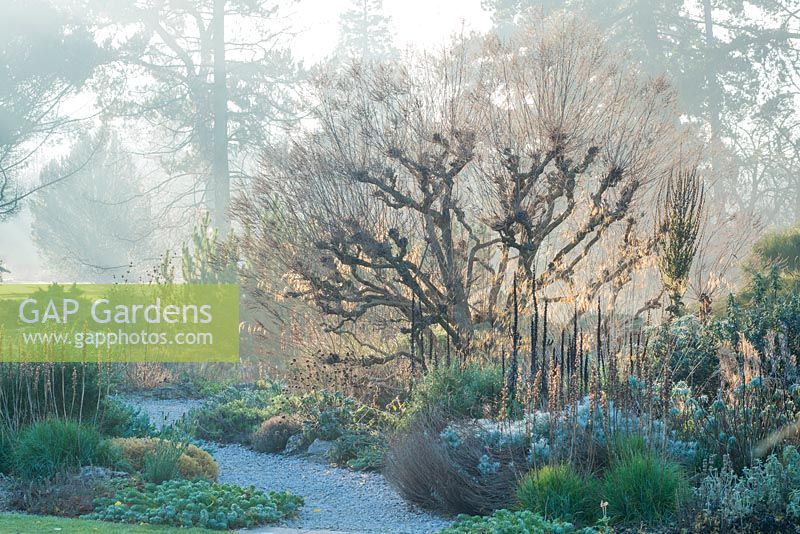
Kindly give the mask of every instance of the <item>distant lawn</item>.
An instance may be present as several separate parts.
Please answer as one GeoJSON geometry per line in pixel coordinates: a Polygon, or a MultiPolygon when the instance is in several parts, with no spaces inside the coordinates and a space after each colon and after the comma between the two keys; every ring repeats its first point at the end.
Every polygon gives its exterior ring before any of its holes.
{"type": "Polygon", "coordinates": [[[105,534],[151,534],[155,533],[170,534],[206,534],[217,531],[195,528],[181,528],[147,525],[138,525],[57,517],[53,516],[39,516],[33,515],[0,513],[0,531],[4,534],[41,534],[58,532],[60,534],[82,534],[95,532],[105,534]]]}

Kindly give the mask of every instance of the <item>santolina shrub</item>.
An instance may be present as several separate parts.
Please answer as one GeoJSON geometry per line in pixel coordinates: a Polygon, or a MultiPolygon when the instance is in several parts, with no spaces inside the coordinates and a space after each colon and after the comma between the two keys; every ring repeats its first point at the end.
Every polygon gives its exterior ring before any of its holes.
{"type": "MultiPolygon", "coordinates": [[[[201,478],[211,481],[216,480],[219,470],[218,465],[209,453],[192,444],[179,448],[180,454],[176,455],[177,473],[183,478],[190,479],[201,478]]],[[[146,459],[156,451],[161,443],[165,441],[158,438],[118,438],[113,440],[113,444],[117,446],[123,459],[127,462],[132,469],[138,471],[143,471],[146,466],[146,459]]]]}

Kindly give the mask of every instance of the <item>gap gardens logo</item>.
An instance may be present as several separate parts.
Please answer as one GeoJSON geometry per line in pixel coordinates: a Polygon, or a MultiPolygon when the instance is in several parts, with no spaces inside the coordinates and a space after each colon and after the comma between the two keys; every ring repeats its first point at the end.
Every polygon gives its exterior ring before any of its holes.
{"type": "Polygon", "coordinates": [[[0,362],[85,361],[236,362],[239,358],[239,286],[230,284],[143,284],[105,285],[75,284],[68,286],[52,285],[0,285],[0,362]]]}

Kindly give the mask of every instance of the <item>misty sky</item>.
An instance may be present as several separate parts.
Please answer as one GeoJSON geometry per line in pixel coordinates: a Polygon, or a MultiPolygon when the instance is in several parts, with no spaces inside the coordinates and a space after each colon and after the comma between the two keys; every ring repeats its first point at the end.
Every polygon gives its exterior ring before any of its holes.
{"type": "MultiPolygon", "coordinates": [[[[445,44],[452,34],[460,32],[462,28],[466,31],[488,31],[491,27],[490,14],[482,10],[480,0],[384,0],[383,5],[385,13],[390,17],[396,45],[400,48],[424,48],[439,47],[445,44]]],[[[297,8],[299,30],[303,32],[295,38],[295,54],[306,62],[313,62],[319,60],[332,50],[338,38],[338,24],[339,14],[348,8],[349,2],[345,0],[301,0],[297,8]]]]}
{"type": "MultiPolygon", "coordinates": [[[[384,11],[390,18],[395,44],[398,48],[437,49],[445,45],[453,34],[472,31],[485,32],[491,28],[490,14],[482,10],[479,0],[384,0],[384,11]]],[[[339,15],[351,5],[348,0],[302,0],[289,10],[289,24],[296,33],[291,39],[291,49],[296,59],[309,66],[331,55],[337,43],[339,35],[339,15]]],[[[50,282],[54,276],[49,273],[40,258],[31,236],[31,214],[23,205],[22,211],[16,216],[5,222],[0,223],[0,250],[4,251],[5,266],[12,272],[4,276],[4,280],[10,282],[50,282]]],[[[20,177],[20,183],[30,183],[39,180],[35,172],[29,172],[20,177]]],[[[37,155],[43,163],[50,157],[46,154],[37,155]]],[[[78,110],[77,115],[87,115],[78,110]]]]}

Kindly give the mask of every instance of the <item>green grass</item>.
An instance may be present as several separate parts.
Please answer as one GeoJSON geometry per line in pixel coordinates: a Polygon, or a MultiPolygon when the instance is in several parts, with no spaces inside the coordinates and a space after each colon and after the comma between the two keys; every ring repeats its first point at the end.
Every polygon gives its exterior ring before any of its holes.
{"type": "Polygon", "coordinates": [[[119,454],[100,435],[95,427],[58,419],[48,419],[36,423],[26,428],[19,433],[12,455],[13,471],[25,481],[51,479],[61,472],[90,465],[113,466],[117,463],[119,454]]]}
{"type": "Polygon", "coordinates": [[[677,464],[662,459],[652,452],[636,452],[629,449],[618,461],[614,462],[605,476],[604,487],[602,491],[603,499],[609,503],[609,514],[613,521],[634,524],[646,523],[652,526],[669,520],[677,510],[678,505],[692,492],[682,470],[677,464]]]}
{"type": "Polygon", "coordinates": [[[43,534],[47,533],[72,534],[96,533],[109,534],[149,534],[153,533],[170,534],[208,534],[216,531],[197,528],[181,528],[147,525],[118,524],[109,522],[58,517],[0,513],[0,532],[7,534],[43,534]]]}
{"type": "Polygon", "coordinates": [[[545,518],[587,524],[594,523],[599,510],[597,494],[597,484],[593,479],[585,477],[568,465],[558,465],[556,466],[545,466],[530,472],[521,479],[517,487],[516,496],[521,508],[529,510],[540,515],[545,518]]]}

